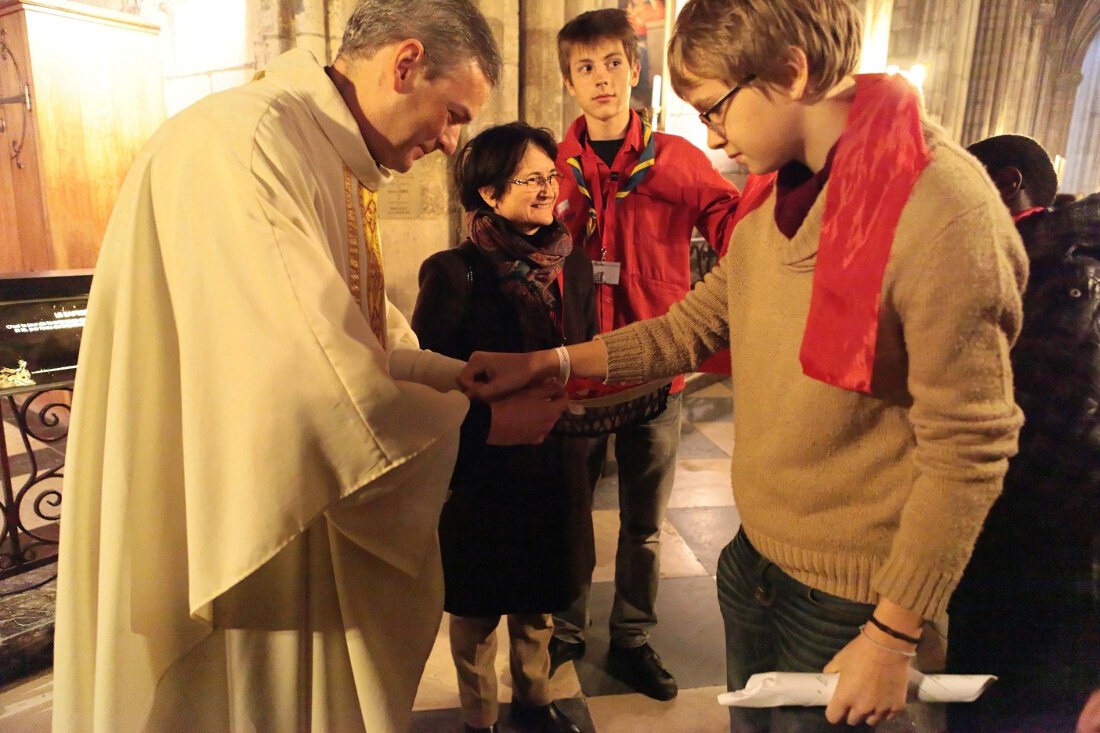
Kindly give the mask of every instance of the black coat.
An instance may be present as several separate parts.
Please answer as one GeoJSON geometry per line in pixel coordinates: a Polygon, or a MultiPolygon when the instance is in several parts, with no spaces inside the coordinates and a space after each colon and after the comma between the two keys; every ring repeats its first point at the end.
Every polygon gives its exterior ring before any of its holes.
{"type": "Polygon", "coordinates": [[[950,606],[951,640],[948,650],[949,673],[993,673],[1001,677],[988,699],[959,710],[952,720],[952,729],[968,730],[967,715],[978,720],[1028,711],[1077,714],[1085,694],[1100,683],[1100,615],[1088,591],[1091,573],[1091,545],[1100,523],[1100,198],[1099,193],[1069,206],[1025,217],[1018,225],[1029,255],[1031,271],[1023,302],[1024,322],[1019,339],[1011,352],[1017,401],[1025,414],[1017,455],[1010,460],[1003,491],[990,512],[950,606]]]}
{"type": "MultiPolygon", "coordinates": [[[[488,446],[464,429],[449,497],[441,515],[440,536],[446,587],[445,610],[458,615],[485,616],[512,613],[548,613],[568,607],[594,566],[590,486],[585,473],[587,441],[549,436],[541,446],[488,446]]],[[[540,302],[519,303],[502,293],[493,266],[469,240],[456,249],[436,253],[423,263],[419,275],[420,289],[411,324],[423,348],[464,360],[474,351],[523,352],[527,343],[542,348],[587,341],[596,333],[591,262],[579,247],[566,258],[563,272],[564,296],[558,299],[564,338],[540,302]],[[521,322],[532,332],[523,334],[521,322]]]]}
{"type": "Polygon", "coordinates": [[[1018,224],[1029,255],[1030,275],[1023,302],[1024,322],[1019,338],[1011,353],[1017,401],[1025,415],[1018,455],[1010,461],[1004,492],[987,520],[987,534],[1004,534],[1005,542],[1020,543],[1048,556],[1065,551],[1078,579],[1090,573],[1087,545],[1100,522],[1097,509],[1100,502],[1100,193],[1073,204],[1027,217],[1018,224]]]}

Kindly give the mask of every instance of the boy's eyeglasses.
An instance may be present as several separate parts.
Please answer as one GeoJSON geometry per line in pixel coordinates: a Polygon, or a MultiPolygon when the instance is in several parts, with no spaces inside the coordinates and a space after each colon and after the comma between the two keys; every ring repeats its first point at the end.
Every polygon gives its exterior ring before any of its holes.
{"type": "Polygon", "coordinates": [[[544,187],[554,188],[559,185],[562,175],[558,172],[553,172],[544,177],[540,175],[536,174],[524,179],[508,179],[508,182],[520,186],[524,186],[530,189],[540,190],[544,187]]]}
{"type": "Polygon", "coordinates": [[[737,93],[749,84],[756,78],[756,74],[750,74],[744,81],[732,87],[710,107],[698,115],[701,122],[709,128],[719,134],[723,134],[721,122],[713,117],[715,116],[727,101],[731,100],[737,93]]]}

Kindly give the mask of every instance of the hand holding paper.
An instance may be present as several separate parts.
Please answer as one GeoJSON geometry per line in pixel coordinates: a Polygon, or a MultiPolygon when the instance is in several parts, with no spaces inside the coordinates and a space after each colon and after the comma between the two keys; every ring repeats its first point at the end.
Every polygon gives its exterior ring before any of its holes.
{"type": "MultiPolygon", "coordinates": [[[[771,707],[783,705],[812,706],[826,706],[835,691],[839,674],[769,672],[753,675],[742,690],[723,693],[718,696],[719,703],[729,706],[754,707],[771,707]]],[[[977,699],[997,677],[989,675],[954,675],[940,674],[924,675],[912,669],[910,675],[909,700],[924,702],[971,702],[977,699]]]]}

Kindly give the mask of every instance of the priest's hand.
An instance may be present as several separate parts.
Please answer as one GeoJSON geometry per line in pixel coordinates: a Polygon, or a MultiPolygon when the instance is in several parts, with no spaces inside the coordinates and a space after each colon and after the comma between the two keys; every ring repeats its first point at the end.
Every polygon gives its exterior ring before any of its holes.
{"type": "Polygon", "coordinates": [[[558,358],[553,350],[524,353],[508,353],[474,352],[457,379],[459,387],[469,398],[492,402],[558,374],[558,358]]]}
{"type": "Polygon", "coordinates": [[[494,445],[541,444],[569,403],[561,383],[549,378],[490,404],[491,420],[487,444],[494,445]]]}
{"type": "Polygon", "coordinates": [[[1098,689],[1091,694],[1082,711],[1076,727],[1076,733],[1100,733],[1100,689],[1098,689]]]}

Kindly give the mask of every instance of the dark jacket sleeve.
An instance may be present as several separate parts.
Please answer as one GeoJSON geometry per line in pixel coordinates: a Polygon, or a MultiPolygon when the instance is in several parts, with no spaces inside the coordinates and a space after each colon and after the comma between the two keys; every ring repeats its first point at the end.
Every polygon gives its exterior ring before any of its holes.
{"type": "MultiPolygon", "coordinates": [[[[468,359],[471,351],[465,336],[467,332],[465,320],[468,316],[471,284],[468,280],[466,264],[455,249],[434,254],[422,264],[419,274],[419,292],[410,324],[419,339],[421,347],[448,356],[464,360],[468,359]]],[[[475,400],[471,402],[471,406],[461,427],[460,446],[482,446],[486,443],[491,423],[491,409],[489,405],[475,400]]]]}
{"type": "Polygon", "coordinates": [[[573,344],[592,340],[598,332],[594,287],[591,260],[581,247],[575,247],[565,261],[565,282],[564,307],[567,342],[573,344]]]}
{"type": "Polygon", "coordinates": [[[411,325],[419,340],[422,348],[465,361],[470,357],[470,350],[463,337],[466,316],[469,310],[470,284],[466,278],[467,269],[464,262],[454,249],[433,254],[422,265],[419,272],[419,291],[411,321],[411,325]]]}

